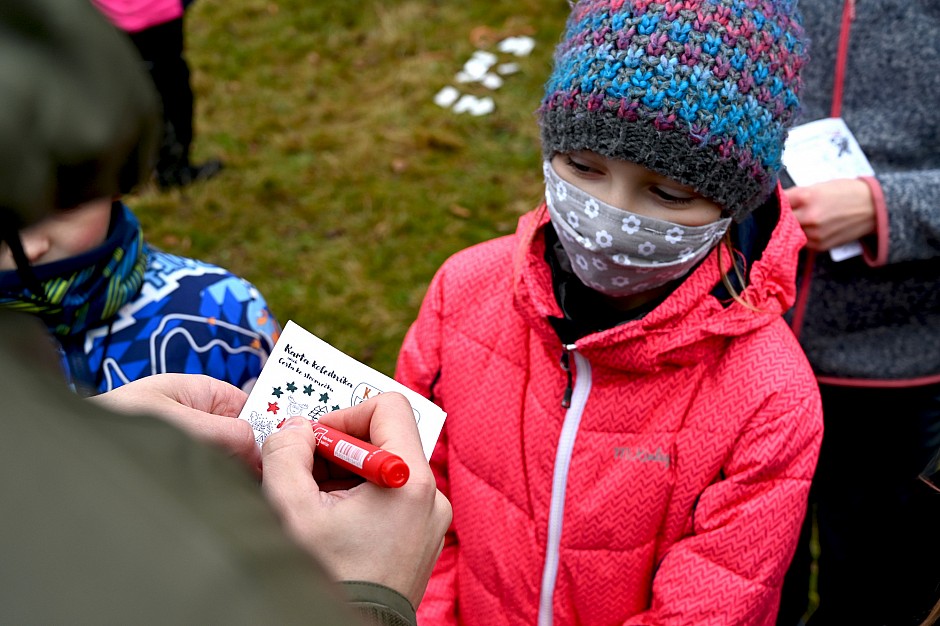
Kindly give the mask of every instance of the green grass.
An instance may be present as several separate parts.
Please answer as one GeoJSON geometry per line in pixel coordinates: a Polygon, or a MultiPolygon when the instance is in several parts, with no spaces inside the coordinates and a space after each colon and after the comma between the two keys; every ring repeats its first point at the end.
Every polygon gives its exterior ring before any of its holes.
{"type": "Polygon", "coordinates": [[[490,0],[430,1],[197,0],[186,16],[187,55],[193,75],[197,114],[194,161],[220,156],[227,167],[216,179],[165,193],[147,185],[126,200],[141,218],[147,239],[166,250],[219,264],[252,281],[266,297],[273,313],[283,323],[290,318],[347,353],[391,375],[398,349],[436,268],[451,254],[471,244],[513,231],[519,215],[536,205],[542,194],[539,138],[534,116],[568,10],[566,0],[499,2],[490,0]],[[525,58],[499,53],[501,62],[515,61],[522,67],[497,90],[455,84],[454,76],[477,48],[497,53],[496,42],[513,35],[530,35],[537,41],[533,53],[525,58]],[[448,83],[472,94],[493,96],[496,112],[485,116],[459,115],[434,105],[433,96],[448,83]]]}

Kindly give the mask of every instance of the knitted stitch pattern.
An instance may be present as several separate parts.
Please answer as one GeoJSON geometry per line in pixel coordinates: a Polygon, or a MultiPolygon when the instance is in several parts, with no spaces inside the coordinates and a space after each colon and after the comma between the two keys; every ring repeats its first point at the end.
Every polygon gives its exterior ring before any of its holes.
{"type": "Polygon", "coordinates": [[[665,3],[648,0],[583,0],[572,9],[565,35],[555,52],[555,67],[546,85],[539,115],[544,156],[587,149],[608,157],[635,162],[689,186],[716,203],[738,222],[763,202],[776,184],[786,132],[799,107],[800,69],[805,61],[803,31],[794,0],[673,0],[665,3]]]}

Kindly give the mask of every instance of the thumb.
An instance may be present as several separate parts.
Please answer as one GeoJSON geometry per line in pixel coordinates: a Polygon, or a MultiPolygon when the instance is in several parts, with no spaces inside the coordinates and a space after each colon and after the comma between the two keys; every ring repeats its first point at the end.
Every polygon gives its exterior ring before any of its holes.
{"type": "Polygon", "coordinates": [[[307,507],[319,495],[319,489],[312,473],[316,443],[309,420],[302,417],[293,417],[284,422],[281,428],[266,439],[261,452],[263,469],[262,490],[272,504],[283,516],[307,507]]]}

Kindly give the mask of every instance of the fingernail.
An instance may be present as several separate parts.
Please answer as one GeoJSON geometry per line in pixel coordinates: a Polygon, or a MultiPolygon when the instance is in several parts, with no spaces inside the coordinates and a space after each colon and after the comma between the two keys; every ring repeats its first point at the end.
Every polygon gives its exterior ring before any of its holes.
{"type": "Polygon", "coordinates": [[[304,428],[309,427],[309,420],[300,416],[293,416],[282,421],[277,427],[282,430],[291,429],[304,428]]]}

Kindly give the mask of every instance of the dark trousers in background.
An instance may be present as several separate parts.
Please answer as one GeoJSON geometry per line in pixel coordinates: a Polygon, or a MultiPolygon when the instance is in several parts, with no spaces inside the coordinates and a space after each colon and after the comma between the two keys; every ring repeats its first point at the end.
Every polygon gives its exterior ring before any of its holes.
{"type": "Polygon", "coordinates": [[[163,174],[175,175],[177,170],[189,167],[189,155],[193,137],[194,96],[190,85],[190,71],[184,56],[184,40],[183,17],[130,35],[132,41],[143,59],[162,101],[164,118],[164,138],[156,166],[158,178],[163,174]]]}
{"type": "Polygon", "coordinates": [[[811,559],[809,549],[814,505],[820,545],[818,580],[819,605],[808,621],[809,626],[918,625],[940,596],[940,494],[918,479],[940,444],[940,385],[889,389],[857,388],[822,385],[825,430],[819,462],[810,495],[810,506],[797,554],[785,580],[778,626],[794,626],[807,609],[811,559]]]}

